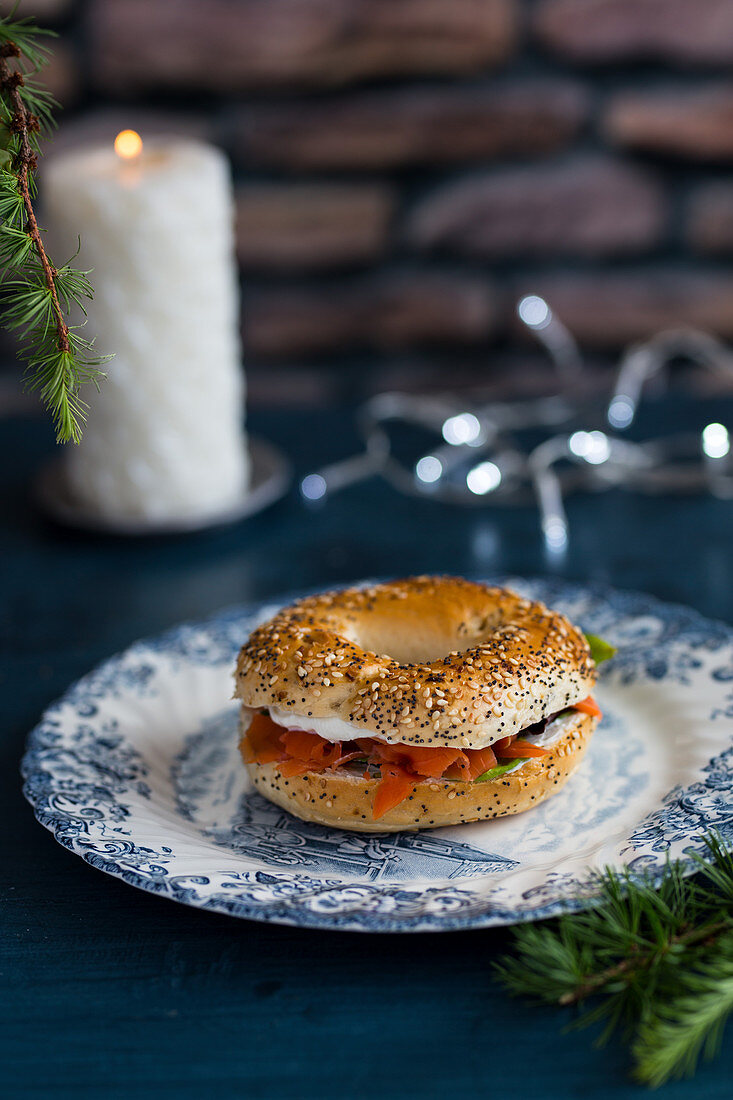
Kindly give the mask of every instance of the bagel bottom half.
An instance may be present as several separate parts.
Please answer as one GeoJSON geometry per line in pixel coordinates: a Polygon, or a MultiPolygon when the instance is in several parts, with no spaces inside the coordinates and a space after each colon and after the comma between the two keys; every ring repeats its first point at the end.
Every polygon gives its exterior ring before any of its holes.
{"type": "Polygon", "coordinates": [[[411,795],[376,821],[372,818],[372,804],[379,781],[338,769],[333,771],[309,772],[289,779],[282,776],[276,764],[245,763],[256,789],[265,797],[303,820],[363,832],[396,832],[440,827],[516,814],[535,806],[559,790],[580,764],[597,722],[596,718],[577,712],[577,717],[569,721],[566,732],[551,746],[548,756],[530,759],[518,770],[486,782],[469,782],[441,779],[428,779],[417,782],[411,795]]]}

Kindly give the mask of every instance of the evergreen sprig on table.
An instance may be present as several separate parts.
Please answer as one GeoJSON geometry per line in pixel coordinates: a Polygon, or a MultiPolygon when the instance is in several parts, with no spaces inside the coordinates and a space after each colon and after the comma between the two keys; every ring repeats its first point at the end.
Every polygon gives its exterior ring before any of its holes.
{"type": "Polygon", "coordinates": [[[545,924],[521,926],[514,930],[513,951],[496,965],[498,977],[511,992],[547,1004],[580,1006],[576,1027],[603,1021],[602,1044],[618,1029],[631,1045],[635,1078],[655,1088],[672,1077],[692,1076],[701,1055],[712,1057],[720,1047],[725,1022],[733,1010],[733,857],[715,836],[706,837],[707,859],[696,857],[698,875],[686,878],[680,864],[670,863],[660,885],[606,869],[599,879],[601,900],[595,908],[545,924]]]}
{"type": "Polygon", "coordinates": [[[79,442],[87,408],[78,391],[85,382],[97,385],[104,375],[99,368],[107,358],[97,355],[92,341],[82,335],[83,325],[70,323],[68,317],[75,306],[85,313],[85,303],[94,296],[87,272],[75,270],[69,262],[57,267],[46,253],[33,205],[36,195],[35,173],[41,140],[53,126],[53,110],[59,105],[35,78],[48,61],[49,51],[44,39],[53,33],[38,27],[32,19],[14,19],[15,8],[11,14],[0,21],[0,264],[4,270],[0,287],[0,305],[5,326],[20,333],[22,353],[26,361],[26,377],[29,388],[36,389],[52,417],[58,442],[79,442]]]}

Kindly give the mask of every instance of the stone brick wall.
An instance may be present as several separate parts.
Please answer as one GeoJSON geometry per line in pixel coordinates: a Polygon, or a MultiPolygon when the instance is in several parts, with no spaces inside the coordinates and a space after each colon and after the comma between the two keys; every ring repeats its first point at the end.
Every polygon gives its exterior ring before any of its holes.
{"type": "Polygon", "coordinates": [[[531,289],[544,294],[594,355],[611,357],[621,345],[665,326],[691,322],[733,339],[733,0],[75,0],[26,0],[23,9],[55,24],[61,35],[48,80],[68,109],[59,143],[113,134],[120,126],[193,133],[221,143],[232,157],[237,179],[239,256],[243,273],[245,354],[251,369],[270,378],[319,368],[341,386],[345,377],[368,374],[374,387],[417,378],[484,377],[523,343],[512,317],[516,296],[531,289]]]}

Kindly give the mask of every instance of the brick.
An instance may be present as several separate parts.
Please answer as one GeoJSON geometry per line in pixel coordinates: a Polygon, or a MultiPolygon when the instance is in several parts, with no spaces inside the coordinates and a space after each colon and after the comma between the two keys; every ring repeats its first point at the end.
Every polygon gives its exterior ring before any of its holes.
{"type": "Polygon", "coordinates": [[[81,83],[81,76],[78,57],[68,44],[62,40],[58,40],[53,43],[53,51],[48,62],[39,75],[38,79],[51,93],[57,100],[63,109],[67,109],[75,104],[79,96],[81,83]]]}
{"type": "Polygon", "coordinates": [[[658,243],[665,222],[666,206],[663,190],[645,171],[604,157],[592,157],[554,165],[488,172],[453,183],[438,190],[416,208],[407,226],[408,241],[420,248],[439,248],[470,255],[497,257],[516,255],[577,255],[598,256],[640,252],[658,243]]]}
{"type": "Polygon", "coordinates": [[[352,0],[205,0],[167,0],[163,3],[140,0],[91,0],[88,15],[88,32],[96,85],[106,91],[127,93],[166,88],[226,91],[294,86],[339,86],[355,80],[393,75],[452,74],[482,71],[505,60],[513,51],[517,35],[517,0],[352,0]]]}
{"type": "Polygon", "coordinates": [[[336,169],[340,170],[379,169],[417,164],[435,164],[517,154],[545,155],[567,145],[579,130],[587,111],[587,97],[579,84],[559,80],[504,86],[471,85],[434,87],[417,86],[386,91],[353,93],[328,100],[301,101],[243,109],[234,141],[239,155],[247,162],[282,167],[292,170],[336,169]]]}
{"type": "MultiPolygon", "coordinates": [[[[428,393],[445,394],[448,387],[453,394],[465,392],[468,405],[477,401],[477,386],[481,401],[519,400],[557,394],[557,375],[545,353],[528,344],[515,345],[505,350],[494,348],[488,357],[485,347],[434,349],[385,356],[371,366],[368,375],[360,381],[366,396],[392,389],[404,393],[428,393]]],[[[601,401],[608,395],[608,373],[595,360],[586,358],[586,372],[583,385],[583,396],[597,395],[601,401]]]]}
{"type": "Polygon", "coordinates": [[[324,405],[344,403],[342,390],[343,376],[322,365],[307,366],[303,364],[276,364],[270,362],[259,364],[250,361],[247,365],[247,410],[266,408],[281,410],[285,408],[299,410],[310,409],[323,410],[324,405]]]}
{"type": "MultiPolygon", "coordinates": [[[[19,13],[19,18],[32,16],[42,25],[46,22],[54,22],[67,14],[72,6],[72,0],[34,0],[30,3],[26,0],[19,13]]],[[[0,0],[0,16],[8,16],[17,5],[16,0],[0,0]]],[[[58,43],[54,43],[52,48],[56,49],[58,43]]]]}
{"type": "Polygon", "coordinates": [[[383,184],[276,184],[248,185],[237,194],[237,249],[240,262],[246,267],[272,270],[315,269],[339,266],[374,260],[385,250],[393,201],[392,190],[383,184]]]}
{"type": "Polygon", "coordinates": [[[605,117],[604,128],[606,136],[617,144],[642,151],[675,156],[696,161],[733,159],[733,84],[716,84],[701,88],[687,89],[669,88],[647,93],[641,92],[620,93],[611,100],[605,117]]]}
{"type": "Polygon", "coordinates": [[[542,0],[534,12],[533,27],[536,35],[547,48],[564,58],[581,63],[598,63],[636,59],[651,59],[671,62],[715,65],[733,62],[733,4],[728,0],[542,0]]]}
{"type": "Polygon", "coordinates": [[[404,348],[429,343],[468,343],[484,339],[492,331],[494,316],[494,293],[486,281],[457,274],[410,272],[375,276],[347,285],[302,286],[251,291],[245,296],[244,341],[246,354],[266,358],[282,358],[366,347],[389,349],[404,348]]]}
{"type": "Polygon", "coordinates": [[[687,239],[692,248],[699,252],[711,254],[729,254],[733,252],[733,178],[725,182],[719,182],[698,188],[691,197],[689,208],[687,239]]]}
{"type": "Polygon", "coordinates": [[[542,295],[583,345],[593,348],[619,349],[634,341],[646,338],[663,329],[688,325],[708,330],[725,339],[733,339],[733,277],[722,273],[699,273],[676,267],[642,272],[637,270],[609,273],[597,272],[574,275],[556,274],[521,280],[516,286],[515,297],[529,292],[542,295]]]}

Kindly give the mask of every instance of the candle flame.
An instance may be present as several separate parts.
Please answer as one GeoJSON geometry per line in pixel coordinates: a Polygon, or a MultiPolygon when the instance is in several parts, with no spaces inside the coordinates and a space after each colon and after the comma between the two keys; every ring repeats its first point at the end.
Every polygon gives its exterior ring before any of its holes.
{"type": "Polygon", "coordinates": [[[116,137],[114,143],[114,150],[119,157],[124,160],[131,160],[137,158],[140,154],[143,147],[143,143],[139,134],[133,130],[128,129],[120,132],[116,137]]]}

